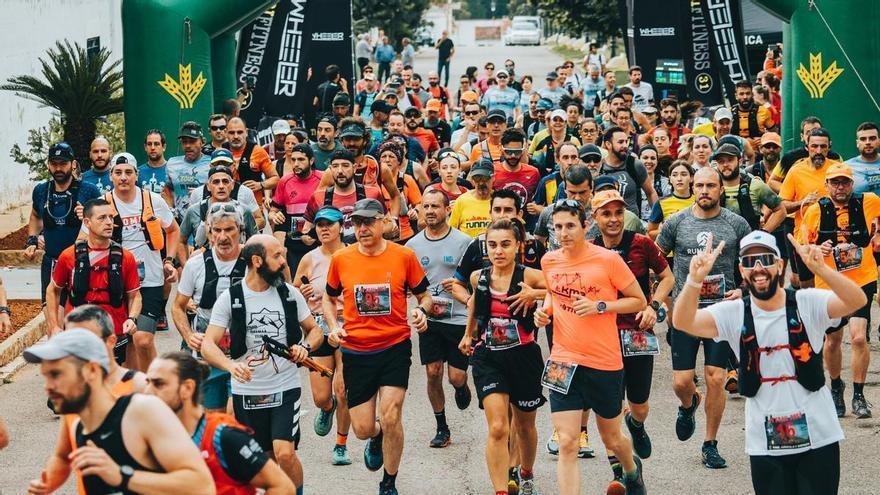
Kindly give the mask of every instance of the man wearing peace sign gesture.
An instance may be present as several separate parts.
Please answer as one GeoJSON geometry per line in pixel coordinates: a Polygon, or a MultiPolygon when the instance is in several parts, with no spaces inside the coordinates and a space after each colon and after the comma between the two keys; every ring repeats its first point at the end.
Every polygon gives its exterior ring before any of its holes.
{"type": "Polygon", "coordinates": [[[753,487],[757,495],[791,492],[792,479],[797,478],[797,486],[809,486],[817,493],[837,493],[839,481],[839,442],[843,436],[829,389],[825,385],[822,352],[826,329],[837,325],[842,317],[864,305],[867,299],[861,288],[847,277],[826,265],[820,246],[802,245],[789,235],[790,240],[806,268],[826,281],[830,289],[780,290],[779,280],[785,270],[774,236],[762,231],[754,231],[739,242],[739,269],[748,293],[741,299],[723,301],[698,310],[698,299],[702,284],[724,249],[724,241],[714,246],[710,238],[703,250],[691,259],[688,276],[674,308],[674,323],[677,328],[696,337],[729,343],[739,361],[739,390],[748,402],[746,409],[746,450],[750,457],[753,487]]]}

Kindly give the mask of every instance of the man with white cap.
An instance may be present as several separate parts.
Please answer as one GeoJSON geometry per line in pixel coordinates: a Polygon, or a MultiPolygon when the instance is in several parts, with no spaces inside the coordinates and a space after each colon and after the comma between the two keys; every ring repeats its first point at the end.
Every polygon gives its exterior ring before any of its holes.
{"type": "Polygon", "coordinates": [[[27,493],[49,493],[63,486],[71,470],[81,470],[86,493],[171,493],[180,492],[214,494],[214,485],[210,473],[199,452],[174,414],[159,398],[137,394],[115,398],[106,382],[110,367],[110,359],[104,343],[91,331],[80,328],[71,328],[54,336],[48,342],[26,349],[23,357],[30,363],[40,363],[48,395],[56,410],[64,414],[79,413],[80,419],[75,432],[76,444],[71,444],[68,435],[60,435],[58,441],[62,443],[49,460],[40,477],[31,481],[27,493]]]}
{"type": "Polygon", "coordinates": [[[521,111],[519,104],[520,97],[518,92],[509,86],[509,81],[510,77],[507,71],[502,69],[497,72],[495,77],[498,85],[491,86],[482,96],[481,102],[489,111],[496,109],[500,109],[504,111],[507,117],[508,125],[512,125],[514,121],[518,118],[521,111]]]}
{"type": "Polygon", "coordinates": [[[283,155],[284,147],[284,141],[286,137],[291,131],[291,127],[287,120],[281,119],[276,119],[271,126],[271,130],[273,138],[273,142],[268,143],[262,146],[268,154],[271,160],[274,161],[283,155]]]}
{"type": "Polygon", "coordinates": [[[703,249],[691,258],[687,281],[678,296],[673,317],[676,328],[699,338],[728,342],[740,361],[739,393],[746,397],[745,448],[750,457],[753,488],[758,495],[785,493],[837,493],[840,473],[839,442],[844,438],[824,376],[821,354],[827,327],[836,325],[840,318],[857,310],[869,300],[857,284],[825,263],[821,246],[802,245],[789,235],[790,240],[808,269],[827,283],[828,289],[781,290],[778,282],[783,273],[783,264],[775,238],[764,231],[753,231],[739,242],[739,269],[749,294],[741,299],[721,302],[702,309],[697,309],[703,283],[724,248],[724,240],[714,247],[711,234],[703,249]]]}
{"type": "Polygon", "coordinates": [[[556,170],[556,150],[563,142],[571,142],[578,147],[582,144],[579,139],[569,131],[566,122],[567,118],[567,114],[565,110],[557,108],[550,113],[547,122],[547,128],[537,132],[530,142],[529,149],[529,156],[535,156],[536,153],[543,153],[543,161],[540,165],[539,169],[544,177],[556,170]]]}

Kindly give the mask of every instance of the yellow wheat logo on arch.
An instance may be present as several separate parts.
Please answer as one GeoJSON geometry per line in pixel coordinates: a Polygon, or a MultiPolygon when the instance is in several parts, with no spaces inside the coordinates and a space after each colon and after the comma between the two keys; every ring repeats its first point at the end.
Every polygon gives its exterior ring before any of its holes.
{"type": "Polygon", "coordinates": [[[810,53],[809,57],[810,61],[810,67],[809,72],[801,62],[797,71],[797,75],[810,94],[811,98],[823,98],[826,90],[844,70],[843,68],[837,68],[837,61],[832,61],[830,65],[823,70],[822,65],[822,52],[815,55],[810,53]]]}
{"type": "Polygon", "coordinates": [[[201,71],[193,82],[192,77],[192,73],[191,64],[179,65],[179,81],[174,80],[167,72],[163,81],[157,81],[158,84],[176,100],[182,109],[193,108],[194,103],[204,87],[207,81],[201,71]]]}

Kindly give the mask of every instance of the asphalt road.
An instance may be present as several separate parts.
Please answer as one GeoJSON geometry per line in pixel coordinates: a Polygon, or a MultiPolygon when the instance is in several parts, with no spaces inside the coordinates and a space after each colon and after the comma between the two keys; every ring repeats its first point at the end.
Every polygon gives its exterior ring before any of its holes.
{"type": "MultiPolygon", "coordinates": [[[[728,402],[719,436],[719,449],[730,465],[725,470],[709,471],[700,465],[700,447],[705,425],[701,411],[698,415],[697,433],[687,442],[680,442],[675,438],[674,423],[678,403],[672,392],[670,355],[661,334],[661,355],[656,359],[648,429],[653,441],[654,455],[644,462],[644,475],[649,492],[657,494],[705,493],[710,494],[746,494],[752,492],[747,457],[744,452],[744,400],[734,396],[728,402]]],[[[437,450],[428,447],[435,425],[425,390],[425,376],[414,348],[414,362],[404,410],[405,446],[398,484],[401,493],[409,495],[438,494],[491,494],[484,460],[485,418],[474,402],[468,410],[459,411],[452,400],[452,389],[447,385],[447,415],[453,439],[449,448],[437,450]]],[[[11,445],[0,453],[0,494],[24,494],[27,481],[38,476],[44,460],[50,453],[57,435],[59,421],[47,410],[38,367],[28,365],[16,375],[11,383],[0,385],[0,414],[11,430],[11,445]]],[[[315,410],[306,397],[302,421],[304,433],[299,453],[305,469],[306,491],[311,494],[374,493],[382,474],[366,471],[362,458],[363,443],[351,434],[349,444],[354,464],[346,468],[329,465],[334,436],[316,437],[312,428],[315,410]]],[[[841,448],[843,469],[840,494],[866,495],[880,491],[880,475],[875,466],[880,419],[856,420],[850,415],[842,419],[846,440],[841,448]]],[[[479,65],[491,59],[499,68],[507,56],[516,59],[519,73],[541,74],[551,69],[560,59],[543,47],[461,46],[455,58],[453,74],[460,73],[466,65],[479,65]]],[[[546,495],[559,492],[555,480],[556,459],[545,452],[544,444],[551,431],[549,406],[545,406],[538,413],[539,446],[535,472],[538,489],[546,495]]],[[[602,494],[611,474],[595,426],[591,421],[589,433],[598,458],[581,461],[584,494],[602,494]]],[[[174,350],[180,341],[174,329],[158,334],[159,353],[174,350]]],[[[880,406],[877,365],[869,373],[866,397],[880,406]]],[[[435,51],[427,49],[418,59],[417,70],[425,71],[436,63],[435,51]]],[[[58,493],[74,493],[70,483],[58,493]]],[[[851,382],[848,364],[844,372],[844,380],[851,382]]],[[[878,361],[877,345],[873,343],[873,360],[878,361]]],[[[844,363],[849,363],[849,348],[847,344],[844,363]]],[[[875,326],[879,315],[874,309],[875,326]]],[[[311,397],[307,389],[302,396],[311,397]]],[[[666,331],[661,323],[660,334],[666,331]]]]}

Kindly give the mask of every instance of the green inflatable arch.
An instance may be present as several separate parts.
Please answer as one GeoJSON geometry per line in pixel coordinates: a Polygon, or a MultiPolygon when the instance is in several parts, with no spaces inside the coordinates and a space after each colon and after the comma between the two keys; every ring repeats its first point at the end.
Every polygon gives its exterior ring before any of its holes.
{"type": "Polygon", "coordinates": [[[124,0],[122,5],[125,130],[127,151],[144,160],[143,139],[147,130],[159,127],[168,137],[167,157],[179,154],[176,136],[182,122],[194,119],[206,127],[208,118],[224,99],[234,97],[237,86],[235,79],[236,32],[278,0],[124,0]]]}
{"type": "Polygon", "coordinates": [[[814,115],[820,118],[831,134],[835,148],[844,158],[855,155],[855,129],[862,121],[880,121],[880,68],[877,57],[880,52],[880,26],[875,22],[857,22],[856,19],[880,19],[880,2],[873,0],[756,0],[756,2],[789,23],[784,29],[783,104],[782,115],[783,138],[786,150],[799,145],[799,122],[805,116],[814,115]]]}

